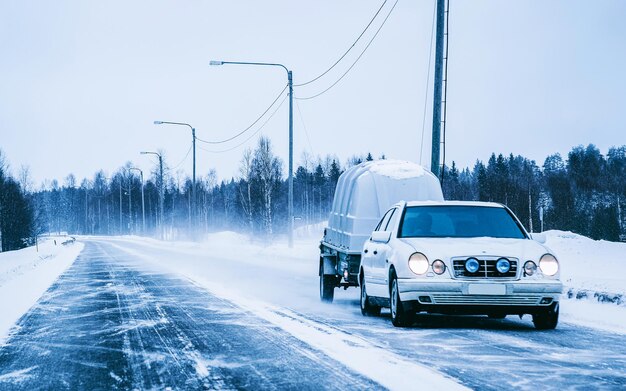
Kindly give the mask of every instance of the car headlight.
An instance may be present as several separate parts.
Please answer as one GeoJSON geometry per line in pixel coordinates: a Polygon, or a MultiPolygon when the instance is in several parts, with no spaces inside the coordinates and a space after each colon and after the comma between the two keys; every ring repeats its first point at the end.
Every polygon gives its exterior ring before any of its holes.
{"type": "Polygon", "coordinates": [[[465,267],[468,272],[472,274],[476,273],[479,269],[480,266],[478,260],[475,258],[468,258],[465,263],[465,267]]]}
{"type": "Polygon", "coordinates": [[[506,258],[501,258],[497,261],[496,266],[496,268],[499,273],[504,274],[510,271],[511,265],[510,261],[506,258]]]}
{"type": "Polygon", "coordinates": [[[556,275],[559,269],[559,265],[557,259],[553,255],[549,254],[544,254],[540,259],[539,266],[543,274],[548,276],[552,276],[556,275]]]}
{"type": "Polygon", "coordinates": [[[416,252],[411,255],[408,261],[409,267],[411,271],[418,275],[422,275],[426,273],[429,267],[429,263],[427,258],[423,253],[416,252]]]}
{"type": "Polygon", "coordinates": [[[526,276],[530,276],[534,275],[537,269],[537,265],[532,261],[527,261],[524,265],[524,272],[526,276]]]}
{"type": "Polygon", "coordinates": [[[432,265],[432,268],[435,274],[440,275],[444,273],[446,269],[445,263],[441,260],[435,260],[432,265]]]}

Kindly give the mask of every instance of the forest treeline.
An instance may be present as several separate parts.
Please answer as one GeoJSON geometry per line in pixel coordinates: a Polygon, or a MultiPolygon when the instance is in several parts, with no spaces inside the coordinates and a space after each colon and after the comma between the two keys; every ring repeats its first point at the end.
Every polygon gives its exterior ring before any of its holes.
{"type": "MultiPolygon", "coordinates": [[[[142,178],[129,162],[111,175],[99,170],[92,178],[79,181],[71,173],[60,183],[54,180],[35,190],[30,182],[27,168],[22,168],[17,179],[12,178],[6,164],[0,158],[0,235],[3,252],[33,243],[35,236],[48,232],[95,235],[146,235],[171,239],[197,238],[207,232],[234,230],[261,236],[286,233],[288,184],[282,161],[274,153],[270,139],[261,137],[255,147],[243,151],[238,176],[217,182],[216,171],[210,170],[197,178],[195,214],[192,199],[192,180],[180,171],[173,172],[164,161],[164,175],[162,184],[158,164],[144,177],[142,206],[142,178]],[[160,189],[163,184],[163,211],[160,206],[160,189]]],[[[626,172],[626,146],[611,148],[605,156],[594,145],[574,147],[565,158],[556,154],[547,157],[541,166],[522,156],[492,154],[485,162],[478,160],[472,168],[459,169],[454,162],[443,170],[443,187],[445,199],[491,201],[506,204],[514,211],[529,231],[554,229],[569,230],[596,239],[625,240],[626,172]]],[[[294,212],[296,228],[326,220],[330,211],[337,179],[346,168],[373,158],[371,154],[354,156],[342,165],[335,156],[314,157],[305,153],[294,173],[294,212]]]]}

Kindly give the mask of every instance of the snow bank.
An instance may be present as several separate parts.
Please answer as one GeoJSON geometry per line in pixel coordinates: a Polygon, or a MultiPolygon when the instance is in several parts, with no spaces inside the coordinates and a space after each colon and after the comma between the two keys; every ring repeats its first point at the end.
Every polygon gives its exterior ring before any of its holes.
{"type": "Polygon", "coordinates": [[[547,240],[546,244],[555,254],[559,260],[561,267],[561,276],[564,286],[564,297],[561,303],[561,321],[571,323],[617,333],[626,334],[626,269],[626,243],[607,242],[602,240],[598,241],[570,232],[553,230],[545,232],[547,240]]]}
{"type": "Polygon", "coordinates": [[[34,246],[22,250],[0,253],[0,305],[0,346],[4,343],[11,328],[21,316],[30,309],[57,278],[61,274],[74,262],[83,247],[83,243],[73,243],[65,245],[60,244],[68,238],[65,237],[48,237],[39,242],[39,253],[34,246]]]}
{"type": "Polygon", "coordinates": [[[570,232],[558,231],[554,230],[545,232],[547,239],[546,245],[554,251],[561,265],[561,278],[568,292],[579,298],[592,297],[597,293],[604,293],[612,297],[626,296],[626,243],[609,242],[602,240],[598,241],[570,232]]]}

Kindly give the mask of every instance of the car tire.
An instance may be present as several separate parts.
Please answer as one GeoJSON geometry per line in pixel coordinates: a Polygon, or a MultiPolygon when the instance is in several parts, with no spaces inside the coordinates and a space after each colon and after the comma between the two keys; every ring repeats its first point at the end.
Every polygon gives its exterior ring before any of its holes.
{"type": "Polygon", "coordinates": [[[367,294],[365,281],[364,282],[364,277],[361,282],[361,288],[360,286],[361,291],[360,306],[362,315],[367,316],[379,316],[381,311],[381,307],[371,304],[370,298],[367,294]]]}
{"type": "Polygon", "coordinates": [[[534,314],[532,319],[536,329],[541,330],[548,330],[555,329],[558,323],[559,311],[559,303],[555,303],[544,311],[540,313],[534,314]]]}
{"type": "Polygon", "coordinates": [[[405,327],[409,326],[413,323],[414,317],[412,312],[407,312],[404,307],[399,295],[398,280],[395,274],[393,272],[390,292],[390,308],[391,312],[392,324],[396,327],[405,327]]]}
{"type": "Polygon", "coordinates": [[[336,283],[336,277],[333,275],[327,275],[323,274],[323,270],[320,270],[320,298],[322,302],[332,303],[334,296],[334,291],[336,283]]]}

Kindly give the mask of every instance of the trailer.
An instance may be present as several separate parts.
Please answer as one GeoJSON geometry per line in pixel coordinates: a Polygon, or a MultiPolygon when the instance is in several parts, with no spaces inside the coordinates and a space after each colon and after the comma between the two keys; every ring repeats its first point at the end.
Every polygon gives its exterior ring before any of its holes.
{"type": "Polygon", "coordinates": [[[383,214],[390,206],[402,200],[443,201],[443,194],[438,178],[420,165],[408,161],[392,160],[379,160],[366,162],[350,168],[341,175],[336,186],[332,208],[327,226],[320,244],[319,272],[321,301],[332,302],[335,288],[340,287],[346,289],[351,286],[359,286],[359,270],[363,245],[369,238],[383,214]]]}

